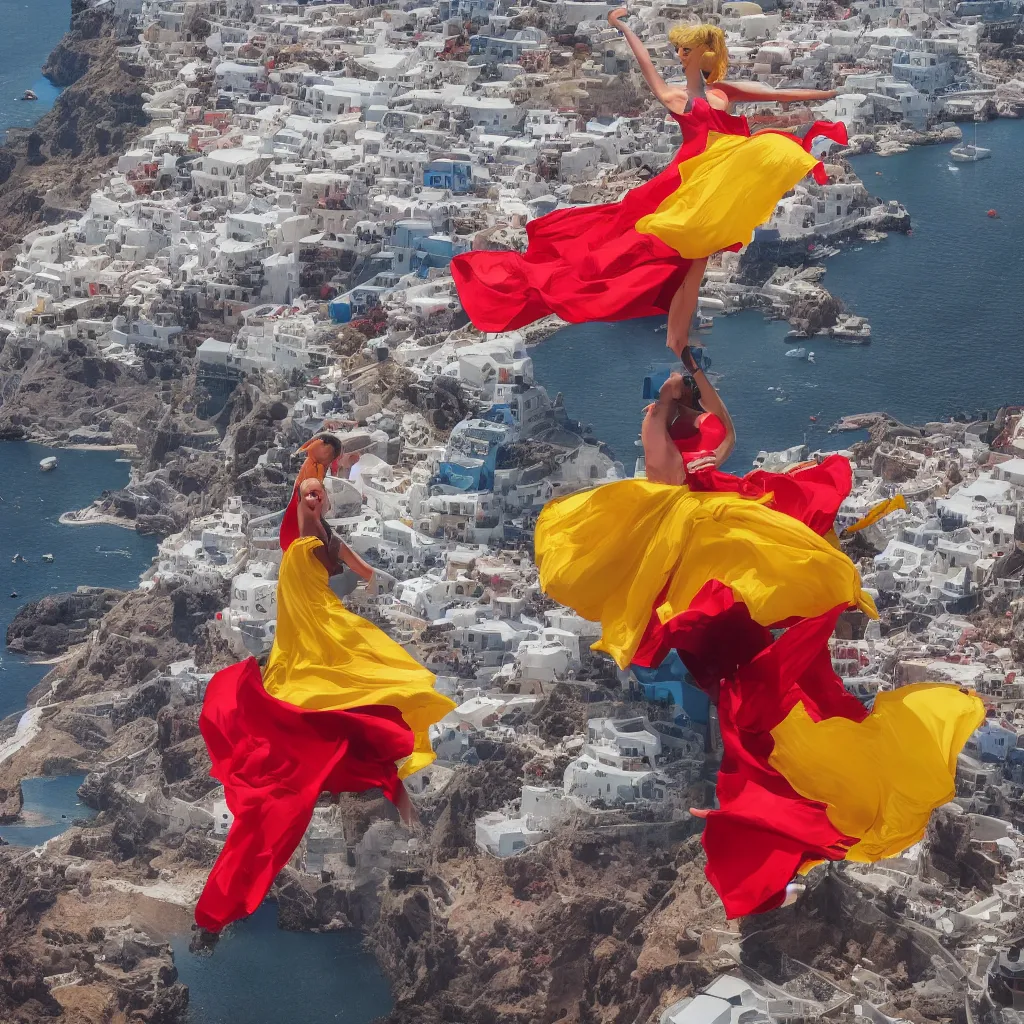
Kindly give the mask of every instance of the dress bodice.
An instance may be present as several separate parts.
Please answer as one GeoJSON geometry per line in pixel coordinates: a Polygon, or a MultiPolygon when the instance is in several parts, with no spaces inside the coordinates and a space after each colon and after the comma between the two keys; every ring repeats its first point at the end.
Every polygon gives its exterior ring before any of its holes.
{"type": "Polygon", "coordinates": [[[725,426],[717,416],[709,413],[703,413],[694,421],[690,422],[680,418],[675,420],[669,429],[669,434],[677,450],[683,455],[713,451],[725,440],[727,433],[725,426]]]}
{"type": "Polygon", "coordinates": [[[714,107],[703,97],[698,97],[693,100],[688,111],[682,114],[669,112],[679,125],[682,132],[684,144],[694,138],[705,137],[708,132],[730,135],[749,136],[750,132],[747,120],[744,116],[732,114],[714,107]]]}

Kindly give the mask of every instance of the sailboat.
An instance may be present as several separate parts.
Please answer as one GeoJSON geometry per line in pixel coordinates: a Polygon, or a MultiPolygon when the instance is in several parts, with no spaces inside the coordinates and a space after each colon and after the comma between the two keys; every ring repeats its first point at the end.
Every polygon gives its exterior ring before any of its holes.
{"type": "Polygon", "coordinates": [[[991,150],[977,145],[977,122],[974,126],[974,143],[966,143],[962,142],[950,150],[951,159],[958,162],[976,162],[991,156],[991,150]]]}

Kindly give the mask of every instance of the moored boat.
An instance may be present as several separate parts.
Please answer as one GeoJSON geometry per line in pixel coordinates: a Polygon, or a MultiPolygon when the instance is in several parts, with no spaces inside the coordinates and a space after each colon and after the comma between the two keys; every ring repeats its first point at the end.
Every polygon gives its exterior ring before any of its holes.
{"type": "Polygon", "coordinates": [[[866,318],[850,315],[841,315],[834,326],[828,330],[830,336],[845,343],[856,344],[868,344],[871,339],[871,327],[866,318]]]}

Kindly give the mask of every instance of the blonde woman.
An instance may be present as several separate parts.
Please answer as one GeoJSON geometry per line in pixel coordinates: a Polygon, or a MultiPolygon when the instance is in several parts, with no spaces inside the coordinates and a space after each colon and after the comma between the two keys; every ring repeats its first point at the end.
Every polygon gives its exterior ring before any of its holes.
{"type": "Polygon", "coordinates": [[[668,35],[685,72],[685,85],[669,85],[658,73],[642,41],[623,22],[625,7],[610,13],[608,22],[626,38],[653,93],[680,125],[684,142],[666,170],[614,203],[557,210],[528,224],[526,253],[475,251],[454,258],[451,269],[465,310],[478,329],[494,332],[516,329],[552,313],[570,322],[613,321],[669,313],[668,344],[678,355],[685,346],[708,256],[723,249],[739,249],[751,239],[753,229],[768,219],[780,198],[810,171],[823,182],[825,169],[809,152],[812,141],[821,135],[845,143],[845,126],[817,121],[802,139],[778,131],[763,131],[752,137],[746,119],[731,114],[732,103],[771,99],[783,103],[831,98],[836,93],[812,90],[775,90],[757,83],[726,83],[728,57],[722,30],[712,25],[679,25],[668,35]]]}

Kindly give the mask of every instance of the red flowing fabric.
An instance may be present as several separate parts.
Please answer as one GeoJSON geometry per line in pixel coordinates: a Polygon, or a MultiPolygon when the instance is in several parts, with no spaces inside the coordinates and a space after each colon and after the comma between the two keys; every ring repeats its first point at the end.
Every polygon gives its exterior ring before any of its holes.
{"type": "MultiPolygon", "coordinates": [[[[700,98],[688,113],[671,115],[680,125],[684,141],[669,165],[658,176],[630,191],[619,202],[557,210],[527,224],[528,247],[524,254],[508,251],[475,251],[454,257],[450,266],[462,305],[474,325],[482,331],[502,332],[520,328],[552,313],[571,323],[621,320],[665,314],[691,263],[655,236],[636,231],[636,222],[653,212],[680,187],[680,164],[705,151],[709,133],[750,136],[748,120],[716,109],[700,98]]],[[[781,131],[809,152],[815,139],[824,137],[846,144],[846,128],[841,123],[815,122],[803,139],[781,131]]],[[[819,183],[827,180],[820,161],[812,171],[819,183]]],[[[742,248],[746,238],[729,247],[733,252],[742,248]]]]}
{"type": "MultiPolygon", "coordinates": [[[[659,666],[673,648],[677,650],[684,664],[698,686],[714,698],[720,680],[730,677],[773,641],[770,630],[753,622],[745,605],[736,601],[731,588],[715,579],[705,584],[691,602],[687,610],[663,625],[655,613],[649,622],[640,645],[633,659],[633,664],[648,668],[659,666]]],[[[656,607],[665,598],[660,594],[656,607]]]]}
{"type": "MultiPolygon", "coordinates": [[[[675,648],[698,685],[708,691],[771,641],[771,633],[751,621],[744,606],[735,602],[731,589],[714,580],[704,586],[686,611],[663,624],[654,610],[632,663],[642,667],[658,667],[671,650],[675,648]]],[[[830,455],[821,462],[784,474],[755,469],[742,478],[710,467],[687,475],[687,484],[692,490],[733,492],[755,500],[771,493],[770,507],[802,522],[821,537],[832,529],[838,510],[853,486],[850,462],[842,455],[830,455]]],[[[686,462],[715,449],[726,437],[726,427],[716,415],[704,414],[693,424],[674,423],[669,433],[686,462]]],[[[655,610],[664,598],[661,594],[655,603],[655,610]]]]}
{"type": "Polygon", "coordinates": [[[719,894],[730,918],[776,908],[785,900],[786,886],[803,867],[820,860],[842,860],[857,840],[838,831],[829,821],[824,804],[803,798],[769,762],[774,743],[770,732],[802,701],[812,721],[838,716],[861,722],[869,713],[844,687],[832,668],[828,642],[842,607],[820,617],[800,621],[722,684],[718,699],[718,713],[724,751],[717,783],[718,810],[708,811],[702,841],[707,857],[706,875],[719,894]]]}
{"type": "MultiPolygon", "coordinates": [[[[741,477],[709,467],[687,474],[687,484],[692,490],[733,492],[754,499],[773,494],[770,507],[802,522],[821,537],[832,529],[840,506],[850,492],[852,485],[852,470],[848,459],[841,455],[828,455],[820,464],[810,464],[784,474],[757,469],[741,477]]],[[[726,439],[726,427],[716,415],[705,413],[693,424],[683,424],[678,419],[669,430],[670,437],[686,463],[703,454],[710,454],[726,439]]]]}
{"type": "Polygon", "coordinates": [[[288,547],[299,537],[298,510],[298,487],[293,489],[290,502],[286,508],[279,531],[279,542],[282,551],[287,551],[288,547]]]}
{"type": "Polygon", "coordinates": [[[627,193],[620,202],[556,210],[527,224],[528,247],[525,254],[509,251],[475,251],[454,257],[451,270],[463,308],[475,326],[482,331],[503,332],[520,328],[554,313],[568,322],[616,321],[665,314],[691,263],[654,235],[638,233],[635,223],[654,210],[680,186],[679,164],[685,157],[686,144],[659,175],[627,193]]]}
{"type": "Polygon", "coordinates": [[[316,802],[322,792],[358,792],[380,786],[392,801],[396,800],[398,782],[396,763],[413,752],[413,734],[396,708],[385,706],[325,711],[305,710],[275,699],[264,690],[259,665],[252,658],[219,671],[208,684],[199,726],[212,758],[212,776],[224,784],[226,801],[234,817],[227,840],[213,868],[195,910],[197,925],[214,932],[254,911],[299,844],[312,816],[316,802]]]}

